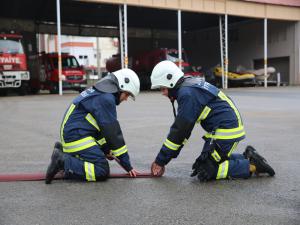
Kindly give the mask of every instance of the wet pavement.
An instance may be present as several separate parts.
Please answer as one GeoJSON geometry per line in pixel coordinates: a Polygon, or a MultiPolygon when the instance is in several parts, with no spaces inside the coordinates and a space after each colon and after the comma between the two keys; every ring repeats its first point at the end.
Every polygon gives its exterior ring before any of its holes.
{"type": "MultiPolygon", "coordinates": [[[[120,225],[177,224],[218,224],[281,225],[285,224],[294,225],[300,224],[300,151],[299,147],[300,133],[300,87],[266,88],[239,88],[226,91],[234,100],[242,115],[247,134],[247,138],[239,144],[237,152],[242,152],[248,144],[254,145],[274,168],[277,174],[274,178],[264,177],[256,177],[245,180],[226,180],[202,183],[189,176],[193,162],[200,153],[203,143],[201,137],[204,133],[200,126],[196,126],[188,143],[181,152],[180,156],[167,165],[164,177],[151,179],[147,178],[131,179],[111,179],[105,182],[91,183],[58,180],[47,186],[42,181],[30,182],[0,182],[0,225],[85,225],[116,224],[120,225]]],[[[62,117],[67,107],[76,94],[69,93],[62,96],[42,94],[34,96],[18,96],[0,97],[0,153],[0,174],[44,172],[49,162],[54,142],[59,139],[59,128],[62,117]]],[[[129,151],[132,163],[140,171],[149,172],[149,168],[163,142],[174,118],[169,100],[157,92],[143,92],[135,102],[129,100],[118,107],[118,116],[129,151]]],[[[116,163],[111,162],[112,172],[123,172],[116,163]]]]}

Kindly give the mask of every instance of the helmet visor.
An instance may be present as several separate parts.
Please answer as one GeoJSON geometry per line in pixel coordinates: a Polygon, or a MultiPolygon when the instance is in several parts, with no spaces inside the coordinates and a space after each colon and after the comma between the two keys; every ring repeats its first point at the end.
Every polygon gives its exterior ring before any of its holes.
{"type": "Polygon", "coordinates": [[[151,85],[151,89],[158,89],[162,87],[161,85],[151,85]]]}

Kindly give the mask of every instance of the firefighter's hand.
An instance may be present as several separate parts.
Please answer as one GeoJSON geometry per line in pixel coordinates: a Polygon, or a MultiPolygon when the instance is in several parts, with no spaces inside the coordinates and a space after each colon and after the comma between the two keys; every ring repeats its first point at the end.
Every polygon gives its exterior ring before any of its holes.
{"type": "Polygon", "coordinates": [[[112,151],[109,151],[109,153],[105,155],[108,160],[114,160],[114,155],[113,157],[112,151]]]}
{"type": "Polygon", "coordinates": [[[139,172],[137,170],[133,169],[127,173],[131,176],[129,177],[134,177],[135,178],[139,172]]]}
{"type": "Polygon", "coordinates": [[[158,165],[157,163],[153,162],[151,166],[151,172],[153,176],[157,176],[160,177],[164,174],[165,170],[165,167],[163,166],[158,165]]]}

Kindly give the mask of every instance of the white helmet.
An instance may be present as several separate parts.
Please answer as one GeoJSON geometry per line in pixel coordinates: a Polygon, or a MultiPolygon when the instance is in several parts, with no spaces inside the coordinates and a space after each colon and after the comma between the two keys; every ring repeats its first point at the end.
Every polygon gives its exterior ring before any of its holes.
{"type": "Polygon", "coordinates": [[[151,89],[161,88],[160,87],[174,88],[174,87],[180,78],[184,76],[184,73],[178,68],[176,64],[170,61],[166,60],[167,61],[162,61],[157,64],[154,68],[151,75],[151,84],[152,82],[151,89]]]}
{"type": "Polygon", "coordinates": [[[140,83],[139,79],[137,75],[133,70],[125,68],[114,72],[113,73],[116,77],[118,81],[119,87],[121,91],[125,91],[130,93],[132,96],[134,100],[136,96],[137,96],[140,90],[140,83]]]}

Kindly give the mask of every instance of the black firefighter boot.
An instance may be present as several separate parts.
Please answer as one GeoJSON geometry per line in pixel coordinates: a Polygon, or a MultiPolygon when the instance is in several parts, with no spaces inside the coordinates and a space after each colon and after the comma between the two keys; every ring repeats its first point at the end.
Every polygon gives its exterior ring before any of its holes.
{"type": "Polygon", "coordinates": [[[264,158],[260,155],[258,153],[252,146],[247,146],[245,151],[243,154],[246,159],[249,159],[250,163],[256,167],[256,173],[267,173],[271,176],[273,176],[275,175],[275,171],[273,169],[267,162],[265,158],[264,158]]]}
{"type": "Polygon", "coordinates": [[[60,142],[56,142],[54,148],[51,158],[51,161],[47,169],[45,184],[50,184],[54,177],[59,171],[64,169],[64,161],[63,157],[64,153],[62,151],[62,146],[60,142]]]}

